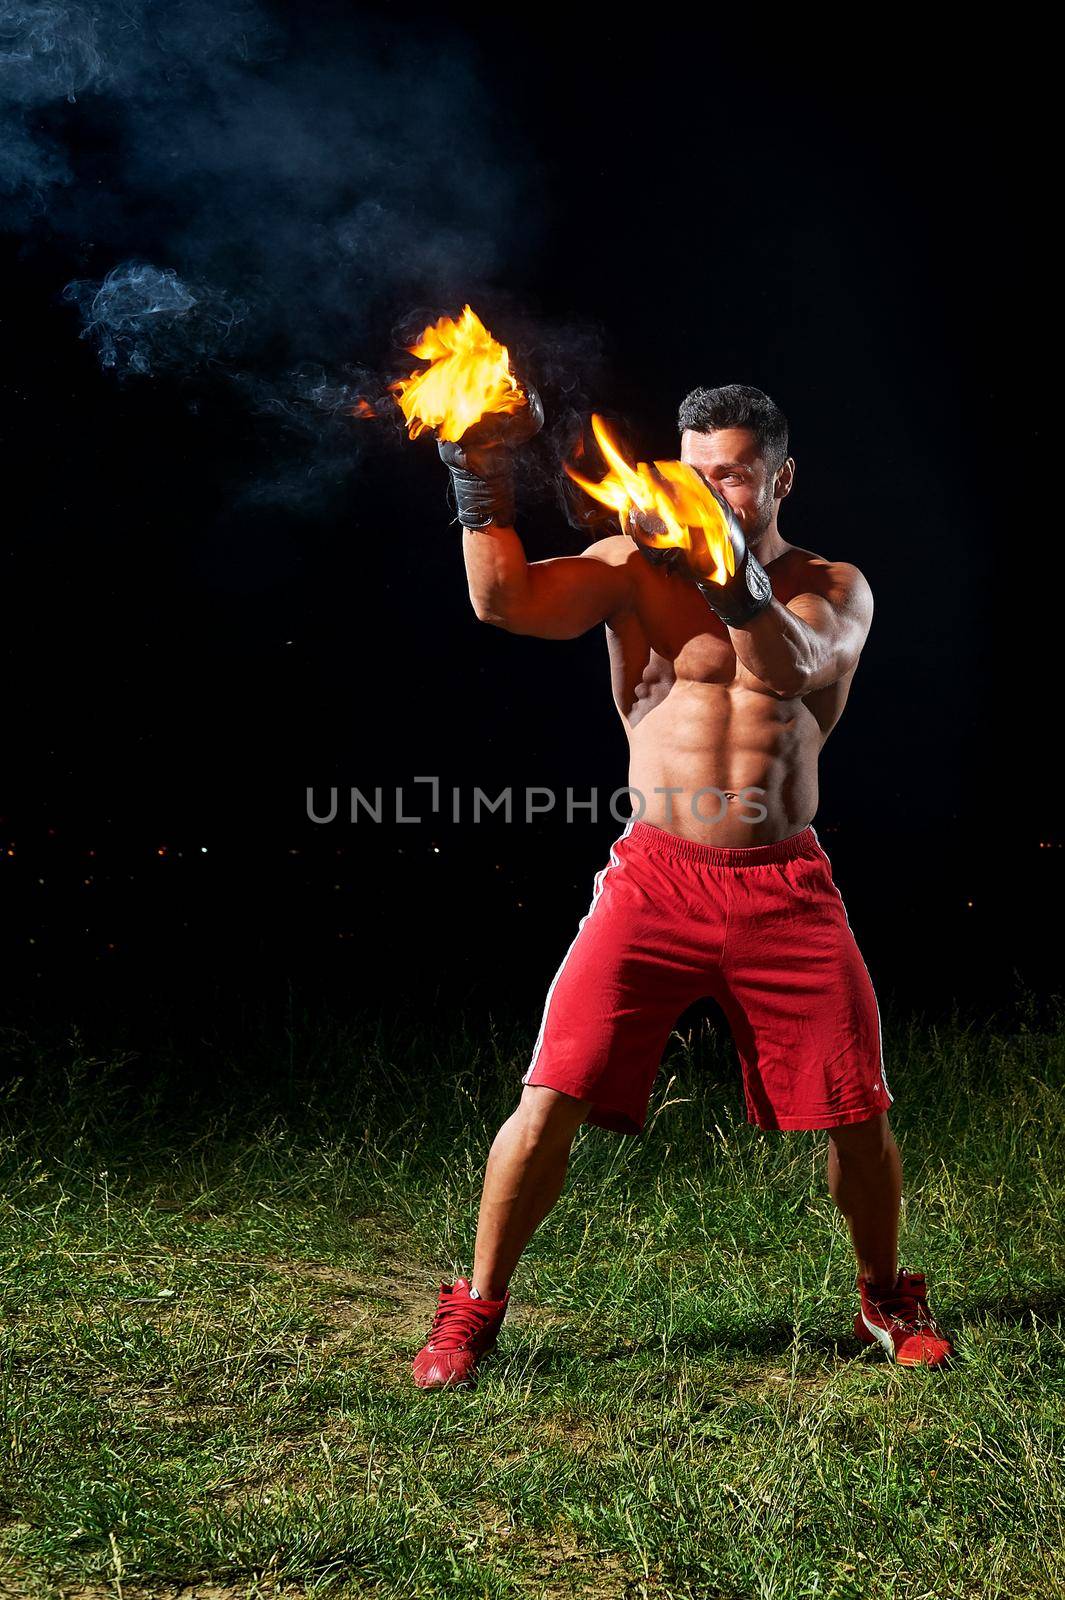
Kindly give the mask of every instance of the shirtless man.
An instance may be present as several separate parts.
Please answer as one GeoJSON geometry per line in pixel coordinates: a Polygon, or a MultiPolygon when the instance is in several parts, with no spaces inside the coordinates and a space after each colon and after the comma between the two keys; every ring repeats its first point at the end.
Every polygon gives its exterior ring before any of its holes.
{"type": "Polygon", "coordinates": [[[515,633],[565,640],[605,624],[615,702],[629,738],[633,812],[595,881],[591,905],[548,991],[541,1026],[517,1107],[495,1136],[487,1162],[471,1278],[442,1284],[427,1343],[413,1361],[414,1382],[425,1389],[473,1384],[480,1357],[493,1347],[509,1303],[509,1282],[524,1248],[561,1193],[575,1131],[585,1121],[624,1135],[640,1133],[662,1053],[679,1013],[703,995],[717,999],[728,1020],[741,1062],[748,1120],[764,1129],[828,1130],[828,1189],[847,1222],[857,1261],[855,1334],[903,1365],[940,1365],[953,1349],[929,1313],[924,1275],[897,1269],[901,1164],[886,1112],[892,1101],[884,1071],[877,1000],[815,828],[819,752],[843,710],[873,615],[871,588],[858,568],[789,544],[778,531],[779,510],[795,481],[785,416],[767,395],[746,385],[695,390],[680,406],[681,459],[700,471],[725,514],[738,569],[725,587],[707,581],[684,553],[661,557],[641,516],[576,555],[528,563],[513,521],[512,449],[543,421],[534,393],[528,415],[483,427],[488,444],[439,445],[454,479],[471,601],[478,618],[515,633]]]}

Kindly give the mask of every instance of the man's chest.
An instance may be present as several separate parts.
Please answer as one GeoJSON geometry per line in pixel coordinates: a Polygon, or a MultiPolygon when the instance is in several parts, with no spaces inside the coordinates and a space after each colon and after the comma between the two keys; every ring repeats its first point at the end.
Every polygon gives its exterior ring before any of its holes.
{"type": "MultiPolygon", "coordinates": [[[[667,674],[677,681],[738,686],[772,694],[738,657],[729,632],[693,584],[659,571],[648,571],[641,582],[636,605],[607,632],[613,670],[627,683],[636,684],[646,673],[658,679],[667,674]]],[[[775,600],[784,605],[807,586],[805,564],[792,558],[798,554],[791,551],[788,556],[772,564],[768,570],[775,600]]]]}
{"type": "Polygon", "coordinates": [[[660,695],[665,686],[680,682],[768,690],[739,660],[727,629],[696,592],[686,587],[670,607],[658,607],[631,613],[606,630],[613,685],[620,702],[639,699],[652,689],[660,695]]]}

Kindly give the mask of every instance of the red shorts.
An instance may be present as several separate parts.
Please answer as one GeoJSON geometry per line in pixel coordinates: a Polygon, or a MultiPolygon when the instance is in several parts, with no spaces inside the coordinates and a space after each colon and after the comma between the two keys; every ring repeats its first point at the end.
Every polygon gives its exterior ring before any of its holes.
{"type": "Polygon", "coordinates": [[[593,1103],[587,1121],[622,1134],[640,1134],[665,1045],[681,1011],[700,998],[711,996],[725,1012],[740,1059],[748,1120],[765,1129],[817,1129],[858,1122],[884,1111],[893,1103],[884,1072],[879,1011],[870,977],[856,942],[829,863],[812,826],[773,844],[731,848],[700,844],[633,817],[611,848],[609,860],[596,876],[591,904],[548,990],[541,1027],[523,1084],[544,1085],[593,1103]]]}

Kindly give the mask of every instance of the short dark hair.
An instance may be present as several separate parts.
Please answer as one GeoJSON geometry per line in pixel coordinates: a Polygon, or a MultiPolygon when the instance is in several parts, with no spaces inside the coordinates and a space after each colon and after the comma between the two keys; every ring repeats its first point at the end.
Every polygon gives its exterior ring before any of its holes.
{"type": "Polygon", "coordinates": [[[744,427],[752,431],[770,470],[775,473],[787,457],[789,440],[787,418],[772,399],[759,389],[743,384],[729,384],[720,387],[695,389],[682,401],[678,415],[678,429],[705,432],[723,428],[744,427]]]}

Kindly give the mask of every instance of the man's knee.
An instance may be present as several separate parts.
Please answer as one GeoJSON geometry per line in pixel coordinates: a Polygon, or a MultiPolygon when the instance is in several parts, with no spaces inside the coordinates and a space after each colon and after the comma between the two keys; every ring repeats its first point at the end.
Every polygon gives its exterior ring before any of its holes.
{"type": "Polygon", "coordinates": [[[572,1138],[578,1128],[585,1120],[592,1106],[592,1101],[579,1099],[545,1085],[526,1084],[523,1089],[515,1115],[530,1138],[572,1138]]]}
{"type": "Polygon", "coordinates": [[[839,1126],[828,1130],[830,1145],[837,1159],[866,1161],[883,1159],[889,1156],[894,1146],[894,1137],[889,1124],[887,1112],[881,1112],[863,1121],[839,1126]]]}

